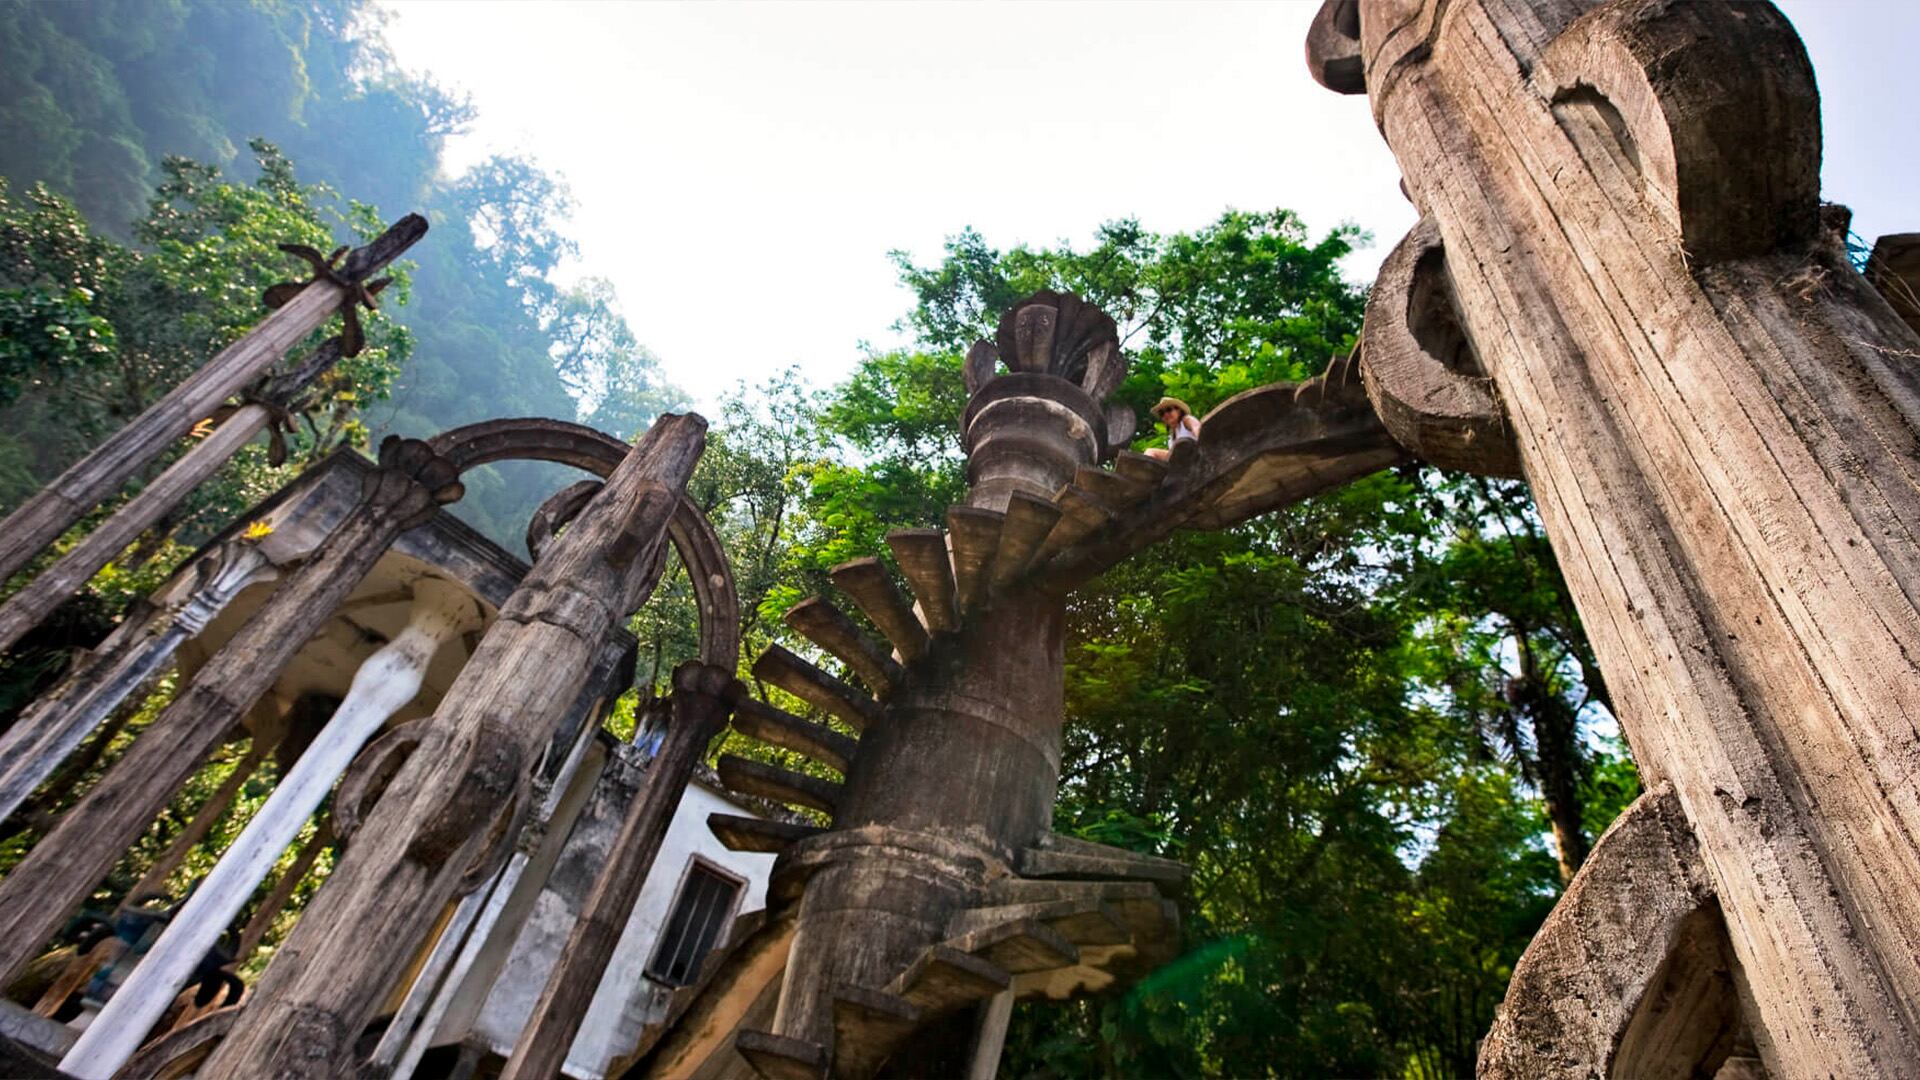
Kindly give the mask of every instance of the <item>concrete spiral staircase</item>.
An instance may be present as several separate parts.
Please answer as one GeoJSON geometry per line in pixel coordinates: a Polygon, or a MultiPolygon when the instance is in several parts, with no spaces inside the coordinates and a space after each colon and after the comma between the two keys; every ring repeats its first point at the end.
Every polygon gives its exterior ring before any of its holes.
{"type": "MultiPolygon", "coordinates": [[[[766,913],[748,917],[670,1014],[708,1032],[642,1059],[638,1075],[738,1076],[740,1065],[765,1078],[867,1077],[913,1065],[895,1054],[925,1025],[1004,993],[1061,999],[1136,978],[1172,957],[1178,946],[1177,897],[1188,873],[1180,863],[1058,835],[1045,825],[1058,767],[1059,629],[1066,594],[1178,528],[1220,529],[1405,459],[1370,407],[1355,360],[1344,357],[1311,382],[1265,386],[1229,400],[1205,418],[1202,435],[1163,460],[1123,449],[1134,431],[1131,410],[1101,403],[1126,374],[1110,319],[1074,298],[1042,293],[1009,311],[996,342],[976,345],[965,370],[972,397],[963,419],[973,503],[949,508],[944,529],[898,529],[886,536],[894,565],[858,558],[830,571],[838,596],[809,598],[786,613],[788,626],[838,663],[840,675],[777,645],[756,660],[753,676],[839,723],[831,727],[756,700],[739,705],[732,721],[737,732],[825,767],[804,772],[732,755],[718,761],[719,779],[734,792],[814,812],[771,819],[715,813],[708,825],[730,849],[777,854],[766,913]],[[848,980],[813,940],[811,961],[798,960],[809,881],[827,873],[840,900],[864,909],[867,900],[845,874],[851,865],[881,865],[874,879],[924,876],[931,900],[909,939],[894,939],[848,980]],[[927,746],[974,750],[954,728],[1051,713],[1018,738],[992,731],[1013,750],[979,751],[947,776],[927,746]],[[913,797],[875,798],[877,786],[963,786],[944,801],[955,821],[929,817],[913,797]],[[1048,628],[1049,671],[1025,654],[1028,622],[1048,628]],[[1025,662],[1029,669],[986,691],[995,704],[978,706],[974,688],[1025,662]],[[813,986],[796,1002],[790,964],[801,963],[813,986]],[[1023,776],[1019,785],[996,787],[1009,767],[1023,776]],[[1021,805],[1003,814],[991,805],[1001,797],[1021,805]]],[[[862,948],[852,924],[833,922],[833,904],[816,932],[835,937],[829,951],[862,948]]],[[[918,897],[911,887],[873,905],[884,927],[886,906],[918,897]]]]}

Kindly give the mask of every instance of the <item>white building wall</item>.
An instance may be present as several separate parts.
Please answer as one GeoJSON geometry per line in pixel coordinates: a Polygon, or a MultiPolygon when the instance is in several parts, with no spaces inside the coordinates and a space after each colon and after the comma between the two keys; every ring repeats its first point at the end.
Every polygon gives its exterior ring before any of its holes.
{"type": "Polygon", "coordinates": [[[689,785],[591,1005],[567,1060],[567,1073],[585,1080],[598,1080],[612,1059],[634,1048],[645,1025],[659,1018],[669,991],[646,978],[644,972],[685,872],[696,855],[746,880],[735,916],[765,907],[766,886],[775,858],[772,854],[733,852],[722,846],[705,824],[709,813],[751,814],[697,782],[689,785]]]}
{"type": "MultiPolygon", "coordinates": [[[[613,1060],[631,1052],[647,1024],[662,1016],[670,990],[643,975],[687,869],[696,856],[745,881],[734,917],[764,907],[767,882],[775,858],[771,854],[728,851],[705,825],[710,813],[755,814],[695,780],[686,790],[566,1061],[564,1072],[577,1080],[600,1080],[613,1060]]],[[[435,1042],[476,1040],[501,1056],[509,1055],[566,942],[624,809],[608,806],[613,815],[602,820],[590,814],[570,823],[567,838],[552,838],[537,860],[538,879],[531,872],[509,905],[516,915],[502,920],[482,954],[495,959],[478,965],[462,986],[435,1042]]],[[[601,769],[582,768],[568,802],[584,801],[600,780],[601,769]]]]}

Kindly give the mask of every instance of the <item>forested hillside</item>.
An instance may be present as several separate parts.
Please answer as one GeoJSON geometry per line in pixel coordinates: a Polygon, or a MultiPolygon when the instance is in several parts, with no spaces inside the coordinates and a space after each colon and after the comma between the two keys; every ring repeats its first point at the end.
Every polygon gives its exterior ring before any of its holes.
{"type": "MultiPolygon", "coordinates": [[[[415,253],[411,304],[395,313],[412,338],[411,356],[378,401],[364,402],[360,414],[373,440],[390,431],[416,435],[501,415],[577,416],[626,436],[675,398],[620,316],[611,288],[599,281],[563,290],[550,277],[573,246],[562,230],[570,205],[564,182],[524,159],[498,158],[454,179],[439,173],[443,141],[472,118],[461,96],[400,71],[379,37],[378,13],[361,0],[238,3],[225,0],[100,0],[59,4],[9,0],[0,4],[0,171],[19,198],[39,182],[74,204],[94,230],[114,240],[133,241],[170,155],[218,168],[244,183],[257,173],[246,146],[261,137],[278,147],[301,181],[324,183],[345,200],[370,204],[388,221],[415,209],[429,216],[433,231],[415,253]]],[[[536,498],[533,487],[492,471],[472,477],[460,513],[512,546],[536,498]]],[[[14,422],[7,429],[31,443],[36,433],[14,422]]]]}

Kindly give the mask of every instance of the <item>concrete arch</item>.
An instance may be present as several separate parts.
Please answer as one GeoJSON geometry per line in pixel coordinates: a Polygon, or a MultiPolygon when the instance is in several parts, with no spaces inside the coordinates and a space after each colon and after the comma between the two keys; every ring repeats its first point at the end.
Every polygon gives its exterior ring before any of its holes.
{"type": "MultiPolygon", "coordinates": [[[[513,418],[487,421],[449,430],[427,441],[429,446],[461,473],[486,464],[509,460],[539,460],[569,465],[605,478],[622,462],[632,447],[614,436],[580,424],[544,418],[513,418]]],[[[701,661],[731,670],[737,666],[739,643],[739,604],[730,566],[716,533],[700,508],[683,495],[669,527],[669,536],[688,571],[700,609],[701,661]]],[[[582,509],[599,489],[598,481],[584,481],[567,487],[541,505],[530,523],[528,537],[530,553],[582,509]]]]}

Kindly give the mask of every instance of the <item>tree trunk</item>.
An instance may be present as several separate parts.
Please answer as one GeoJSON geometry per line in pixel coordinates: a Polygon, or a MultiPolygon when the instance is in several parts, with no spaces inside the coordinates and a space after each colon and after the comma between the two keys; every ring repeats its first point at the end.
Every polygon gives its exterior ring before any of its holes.
{"type": "Polygon", "coordinates": [[[1541,794],[1553,837],[1561,881],[1570,882],[1589,852],[1590,845],[1584,829],[1580,781],[1584,768],[1575,714],[1569,704],[1535,666],[1531,649],[1522,649],[1523,672],[1507,684],[1508,704],[1527,718],[1534,737],[1533,779],[1541,794]]]}

